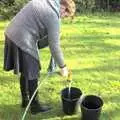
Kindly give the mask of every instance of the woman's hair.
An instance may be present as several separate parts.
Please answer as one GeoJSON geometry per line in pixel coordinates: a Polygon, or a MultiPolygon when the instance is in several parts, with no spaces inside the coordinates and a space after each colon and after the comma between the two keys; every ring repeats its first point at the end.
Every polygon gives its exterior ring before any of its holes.
{"type": "Polygon", "coordinates": [[[61,0],[61,7],[60,14],[61,12],[61,17],[73,17],[75,13],[76,9],[75,2],[72,0],[61,0]]]}

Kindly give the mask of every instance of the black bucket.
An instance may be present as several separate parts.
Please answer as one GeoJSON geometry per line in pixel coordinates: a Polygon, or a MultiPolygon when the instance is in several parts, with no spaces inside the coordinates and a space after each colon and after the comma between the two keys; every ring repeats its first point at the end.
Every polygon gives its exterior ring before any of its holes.
{"type": "Polygon", "coordinates": [[[76,106],[79,99],[82,94],[81,90],[77,88],[73,87],[71,87],[70,93],[70,97],[69,94],[69,88],[67,88],[63,89],[61,94],[62,102],[63,110],[65,114],[70,115],[74,114],[76,110],[76,106]]]}
{"type": "Polygon", "coordinates": [[[103,104],[103,101],[100,97],[92,95],[89,95],[85,97],[81,104],[81,110],[82,118],[81,116],[82,119],[80,120],[99,120],[102,108],[103,104]]]}

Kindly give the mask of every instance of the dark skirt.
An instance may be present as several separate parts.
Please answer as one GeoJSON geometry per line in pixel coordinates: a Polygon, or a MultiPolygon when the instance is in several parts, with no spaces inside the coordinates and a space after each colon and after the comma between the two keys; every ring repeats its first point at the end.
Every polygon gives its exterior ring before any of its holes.
{"type": "Polygon", "coordinates": [[[7,36],[5,40],[4,55],[4,70],[7,71],[13,70],[14,72],[14,74],[18,74],[20,73],[24,75],[26,79],[30,80],[37,79],[39,76],[39,72],[41,69],[41,67],[40,62],[30,55],[26,53],[19,48],[18,48],[7,36]]]}

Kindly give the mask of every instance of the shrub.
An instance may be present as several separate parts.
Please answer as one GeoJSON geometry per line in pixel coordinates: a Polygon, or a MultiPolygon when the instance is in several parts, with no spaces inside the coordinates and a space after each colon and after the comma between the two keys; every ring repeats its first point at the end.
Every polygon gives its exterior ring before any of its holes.
{"type": "Polygon", "coordinates": [[[82,13],[90,11],[92,11],[92,10],[95,6],[95,0],[75,0],[76,4],[76,6],[77,12],[82,13]]]}
{"type": "Polygon", "coordinates": [[[24,4],[28,2],[28,0],[10,0],[4,1],[4,0],[0,2],[0,15],[1,15],[6,19],[8,19],[14,16],[24,5],[24,4]]]}

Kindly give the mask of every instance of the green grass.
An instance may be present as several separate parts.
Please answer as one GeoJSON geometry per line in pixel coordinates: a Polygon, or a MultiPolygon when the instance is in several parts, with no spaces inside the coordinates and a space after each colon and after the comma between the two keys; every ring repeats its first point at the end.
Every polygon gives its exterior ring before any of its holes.
{"type": "MultiPolygon", "coordinates": [[[[96,15],[84,15],[76,17],[72,23],[68,20],[64,20],[62,24],[61,33],[61,43],[62,49],[64,53],[66,63],[73,73],[73,84],[71,85],[81,89],[85,95],[90,94],[98,95],[102,97],[104,101],[104,104],[100,120],[119,120],[120,118],[120,59],[120,14],[101,15],[100,14],[96,15]]],[[[17,77],[11,72],[3,72],[3,47],[4,39],[3,32],[4,34],[4,29],[8,22],[0,22],[0,120],[20,120],[23,114],[24,110],[20,108],[21,99],[20,98],[19,81],[17,77]]],[[[65,80],[57,74],[53,74],[55,75],[50,76],[39,89],[39,95],[41,100],[46,103],[46,102],[51,104],[53,108],[50,112],[33,116],[29,112],[26,117],[26,120],[80,120],[80,111],[76,114],[72,116],[67,116],[63,114],[61,105],[60,92],[65,87],[65,80]]],[[[40,54],[42,67],[41,76],[41,82],[45,77],[50,55],[48,48],[46,48],[42,50],[41,49],[40,54]]]]}

